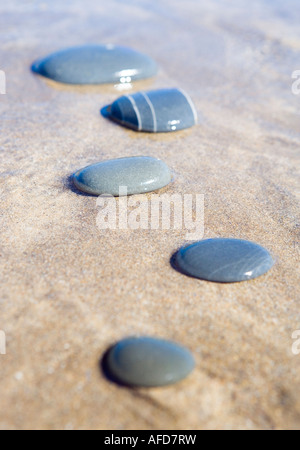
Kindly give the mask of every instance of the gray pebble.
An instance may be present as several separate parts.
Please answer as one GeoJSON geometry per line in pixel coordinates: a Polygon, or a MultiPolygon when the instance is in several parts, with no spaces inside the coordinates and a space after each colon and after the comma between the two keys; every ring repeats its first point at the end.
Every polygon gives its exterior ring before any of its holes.
{"type": "Polygon", "coordinates": [[[197,123],[197,113],[194,105],[191,99],[184,91],[177,89],[162,89],[146,92],[140,92],[135,94],[122,96],[113,103],[109,108],[110,118],[115,121],[127,127],[138,131],[153,132],[167,132],[176,131],[191,127],[197,123]]]}
{"type": "Polygon", "coordinates": [[[167,385],[175,383],[185,378],[194,369],[195,365],[194,359],[191,353],[186,349],[173,342],[150,337],[135,337],[122,340],[109,351],[107,358],[107,367],[108,371],[113,378],[122,383],[130,386],[139,387],[155,387],[167,385]]]}
{"type": "Polygon", "coordinates": [[[188,275],[201,279],[210,281],[227,283],[234,282],[238,282],[255,278],[267,272],[273,266],[274,262],[270,254],[266,249],[255,243],[249,241],[237,239],[210,239],[201,241],[185,248],[180,249],[176,256],[176,261],[178,268],[188,275]]]}
{"type": "Polygon", "coordinates": [[[92,84],[115,83],[125,83],[154,76],[157,72],[157,65],[152,59],[145,55],[129,48],[111,45],[87,45],[78,47],[68,48],[57,52],[35,62],[32,67],[33,71],[50,79],[60,82],[70,84],[92,84]]]}
{"type": "Polygon", "coordinates": [[[171,172],[167,165],[162,161],[153,157],[139,156],[109,160],[97,163],[80,170],[76,173],[73,178],[75,186],[80,190],[89,194],[97,195],[108,194],[115,196],[119,196],[119,187],[127,187],[127,195],[139,194],[154,191],[166,186],[171,182],[171,172]]]}

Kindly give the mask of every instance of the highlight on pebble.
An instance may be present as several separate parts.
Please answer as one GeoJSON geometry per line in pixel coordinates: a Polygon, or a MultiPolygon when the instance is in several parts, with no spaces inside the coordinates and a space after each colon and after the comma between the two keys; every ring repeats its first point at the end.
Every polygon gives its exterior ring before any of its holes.
{"type": "Polygon", "coordinates": [[[5,95],[6,93],[6,75],[4,71],[0,70],[0,95],[5,95]]]}

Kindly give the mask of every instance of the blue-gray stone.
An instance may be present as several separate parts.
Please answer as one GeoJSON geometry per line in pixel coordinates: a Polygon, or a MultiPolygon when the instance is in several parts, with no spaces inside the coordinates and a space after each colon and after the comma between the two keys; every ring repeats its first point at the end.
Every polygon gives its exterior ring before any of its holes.
{"type": "Polygon", "coordinates": [[[89,166],[76,172],[73,178],[75,186],[80,190],[89,194],[97,195],[108,194],[115,196],[119,196],[120,187],[127,187],[127,195],[139,194],[157,190],[169,184],[171,180],[171,172],[167,165],[162,161],[156,158],[143,156],[135,156],[103,161],[89,166]]]}
{"type": "Polygon", "coordinates": [[[191,99],[184,91],[177,89],[162,89],[146,92],[141,92],[131,95],[125,95],[116,100],[109,108],[110,118],[115,121],[127,127],[138,131],[153,132],[167,132],[180,130],[191,127],[197,123],[197,113],[194,105],[191,99]]]}
{"type": "Polygon", "coordinates": [[[152,59],[145,55],[129,48],[111,45],[88,45],[78,47],[68,48],[57,52],[35,62],[32,67],[33,71],[43,76],[56,81],[69,84],[95,84],[129,82],[154,76],[157,72],[157,65],[152,59]]]}
{"type": "Polygon", "coordinates": [[[273,266],[274,262],[270,254],[266,249],[259,245],[249,241],[237,239],[228,239],[220,238],[218,239],[210,239],[201,241],[179,250],[176,256],[176,262],[179,269],[186,274],[196,278],[210,281],[227,283],[234,282],[238,282],[255,278],[267,272],[273,266]]]}
{"type": "Polygon", "coordinates": [[[155,387],[167,385],[175,383],[187,377],[194,368],[195,364],[192,354],[186,349],[173,342],[150,337],[134,337],[125,339],[116,344],[109,352],[107,358],[107,369],[109,373],[115,380],[127,385],[135,387],[155,387]]]}

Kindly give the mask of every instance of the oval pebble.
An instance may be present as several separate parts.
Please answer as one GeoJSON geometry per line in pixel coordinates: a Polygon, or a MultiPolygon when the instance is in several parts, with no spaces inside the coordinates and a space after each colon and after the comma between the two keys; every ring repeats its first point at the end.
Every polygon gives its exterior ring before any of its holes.
{"type": "Polygon", "coordinates": [[[197,113],[194,104],[188,95],[183,91],[179,89],[162,89],[146,92],[141,92],[131,95],[125,95],[116,100],[108,109],[109,114],[111,119],[127,127],[137,131],[154,132],[167,132],[176,131],[191,127],[197,123],[197,113]]]}
{"type": "Polygon", "coordinates": [[[173,342],[150,337],[135,337],[125,339],[116,344],[109,352],[107,356],[107,369],[110,375],[117,381],[130,386],[141,387],[154,387],[163,386],[175,383],[185,378],[194,369],[195,365],[194,359],[191,353],[186,349],[173,342]]]}
{"type": "Polygon", "coordinates": [[[89,166],[76,172],[73,178],[75,186],[80,190],[89,194],[98,195],[107,194],[119,197],[120,187],[127,187],[127,195],[139,194],[154,191],[166,186],[171,182],[171,172],[167,165],[162,161],[152,157],[140,156],[128,157],[104,161],[89,166]]]}
{"type": "Polygon", "coordinates": [[[255,278],[265,273],[273,266],[274,262],[270,254],[266,249],[259,245],[249,241],[237,239],[228,239],[220,238],[218,239],[210,239],[201,241],[184,248],[180,249],[176,255],[176,261],[178,268],[182,270],[185,274],[201,279],[210,281],[227,283],[234,282],[238,282],[255,278]]]}
{"type": "Polygon", "coordinates": [[[43,76],[56,81],[69,84],[92,84],[115,83],[125,83],[154,76],[157,72],[157,64],[149,57],[132,49],[120,46],[108,45],[87,45],[85,46],[68,48],[54,53],[35,62],[32,66],[33,71],[43,76]]]}

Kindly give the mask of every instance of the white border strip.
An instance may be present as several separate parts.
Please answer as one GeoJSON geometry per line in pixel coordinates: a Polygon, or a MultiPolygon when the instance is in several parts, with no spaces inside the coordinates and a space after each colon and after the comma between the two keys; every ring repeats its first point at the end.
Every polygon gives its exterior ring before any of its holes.
{"type": "Polygon", "coordinates": [[[157,132],[157,118],[154,107],[150,99],[146,93],[145,92],[141,92],[141,93],[144,97],[151,110],[153,118],[153,132],[157,132]]]}
{"type": "Polygon", "coordinates": [[[190,97],[184,90],[180,89],[178,89],[184,96],[188,102],[192,110],[194,116],[195,124],[199,123],[198,122],[198,115],[195,107],[190,97]]]}
{"type": "Polygon", "coordinates": [[[131,95],[126,95],[127,99],[128,98],[132,105],[137,117],[138,123],[138,130],[141,131],[142,127],[142,121],[140,113],[138,108],[134,99],[131,95]]]}

